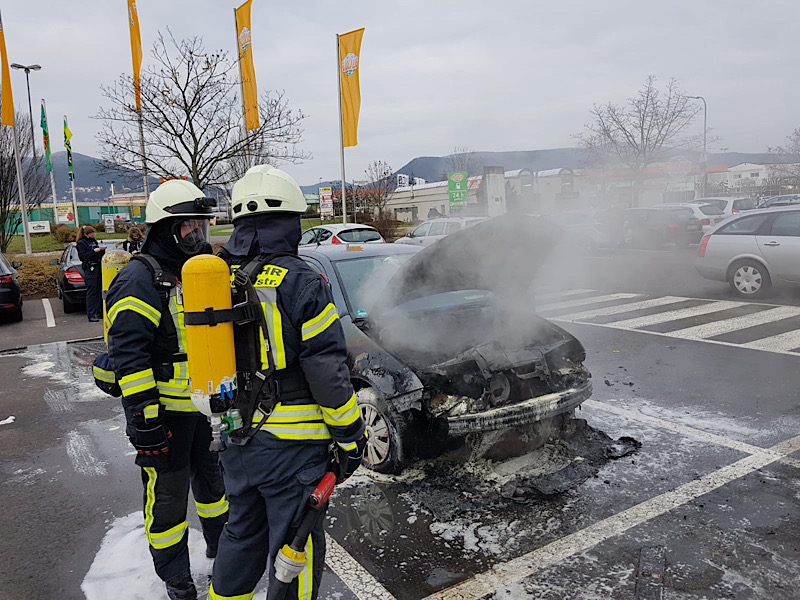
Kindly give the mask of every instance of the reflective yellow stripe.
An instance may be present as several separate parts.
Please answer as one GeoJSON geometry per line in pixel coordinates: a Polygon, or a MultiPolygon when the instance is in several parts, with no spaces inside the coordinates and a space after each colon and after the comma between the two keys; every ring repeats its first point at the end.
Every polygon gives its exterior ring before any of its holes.
{"type": "Polygon", "coordinates": [[[245,594],[233,596],[224,596],[216,593],[213,587],[213,582],[212,582],[209,589],[209,593],[208,600],[250,600],[254,597],[255,589],[252,592],[245,594]]]}
{"type": "Polygon", "coordinates": [[[191,398],[185,399],[169,397],[170,396],[160,395],[160,403],[164,406],[166,410],[180,412],[197,412],[197,409],[192,402],[191,398]]]}
{"type": "Polygon", "coordinates": [[[159,408],[158,404],[150,404],[145,407],[143,412],[145,420],[149,419],[158,418],[159,414],[159,408]]]}
{"type": "Polygon", "coordinates": [[[177,332],[178,334],[178,352],[185,352],[186,346],[186,336],[184,312],[182,302],[178,302],[179,296],[178,289],[177,287],[172,290],[169,305],[171,316],[177,332]]]}
{"type": "Polygon", "coordinates": [[[224,494],[219,501],[205,504],[195,501],[198,516],[202,518],[211,518],[219,516],[228,511],[229,504],[224,494]]]}
{"type": "MultiPolygon", "coordinates": [[[[281,439],[302,440],[324,440],[331,439],[330,433],[326,425],[322,422],[317,423],[309,422],[303,422],[294,424],[290,423],[268,423],[261,428],[261,431],[265,431],[272,434],[281,439]]],[[[254,418],[254,424],[259,423],[254,418]]]]}
{"type": "Polygon", "coordinates": [[[356,397],[354,393],[348,401],[342,407],[334,409],[323,406],[320,407],[326,423],[333,426],[346,426],[352,424],[360,418],[360,413],[356,401],[356,397]]]}
{"type": "Polygon", "coordinates": [[[354,440],[353,442],[347,443],[348,444],[338,443],[338,445],[345,451],[351,451],[357,449],[357,444],[354,440]]]}
{"type": "Polygon", "coordinates": [[[163,381],[158,381],[157,386],[160,391],[170,394],[179,395],[186,395],[187,398],[191,393],[188,379],[178,380],[173,379],[167,382],[163,381]]]}
{"type": "Polygon", "coordinates": [[[101,369],[97,366],[93,366],[93,374],[94,378],[107,383],[116,383],[116,377],[114,372],[101,369]]]}
{"type": "Polygon", "coordinates": [[[146,486],[146,500],[144,509],[146,534],[149,540],[150,531],[153,521],[153,508],[155,501],[155,486],[157,477],[157,473],[153,467],[142,467],[148,477],[148,480],[146,486]]]}
{"type": "Polygon", "coordinates": [[[163,532],[148,532],[148,540],[150,541],[150,545],[155,549],[164,549],[172,546],[180,542],[183,538],[188,528],[188,523],[185,521],[163,532]]]}
{"type": "Polygon", "coordinates": [[[276,302],[271,302],[271,332],[274,339],[272,346],[275,363],[275,368],[279,370],[286,368],[286,359],[282,329],[282,318],[276,302]]]}
{"type": "Polygon", "coordinates": [[[313,541],[311,535],[309,535],[305,548],[307,559],[305,566],[298,576],[298,600],[311,600],[313,593],[313,541]]]}
{"type": "Polygon", "coordinates": [[[322,311],[319,315],[308,321],[302,325],[302,341],[306,341],[323,332],[334,320],[338,319],[338,314],[333,303],[329,303],[322,311]]]}
{"type": "Polygon", "coordinates": [[[119,384],[124,396],[127,397],[156,387],[156,383],[154,379],[152,368],[141,371],[124,376],[119,380],[119,384]]]}
{"type": "Polygon", "coordinates": [[[130,310],[142,315],[151,321],[155,326],[159,325],[161,315],[160,311],[139,299],[132,296],[128,296],[116,302],[108,312],[108,319],[112,324],[119,313],[125,310],[130,310]]]}

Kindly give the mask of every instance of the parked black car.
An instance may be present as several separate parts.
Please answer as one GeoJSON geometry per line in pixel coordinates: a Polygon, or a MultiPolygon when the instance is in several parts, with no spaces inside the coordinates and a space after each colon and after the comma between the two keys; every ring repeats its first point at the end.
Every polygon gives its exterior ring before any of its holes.
{"type": "Polygon", "coordinates": [[[694,215],[693,210],[689,207],[670,207],[633,208],[625,210],[625,241],[627,245],[636,248],[655,248],[668,244],[674,244],[680,246],[699,243],[703,235],[702,223],[694,215]]]}
{"type": "Polygon", "coordinates": [[[563,329],[536,315],[524,294],[537,270],[536,266],[558,234],[550,222],[522,215],[504,215],[455,233],[423,249],[411,245],[379,244],[301,248],[300,256],[328,279],[347,340],[349,365],[361,412],[370,433],[364,460],[368,467],[383,473],[398,473],[414,458],[420,441],[444,448],[451,440],[473,434],[483,435],[570,417],[574,409],[591,396],[590,374],[583,365],[585,351],[579,341],[563,329]]]}
{"type": "Polygon", "coordinates": [[[18,279],[18,272],[15,270],[23,264],[19,262],[11,262],[0,252],[0,315],[7,316],[13,321],[20,321],[24,318],[22,310],[23,300],[18,279]]]}
{"type": "Polygon", "coordinates": [[[63,303],[64,313],[74,313],[85,309],[86,290],[82,265],[77,252],[75,242],[70,242],[65,248],[60,258],[52,260],[50,264],[57,265],[58,269],[55,280],[58,294],[63,303]]]}

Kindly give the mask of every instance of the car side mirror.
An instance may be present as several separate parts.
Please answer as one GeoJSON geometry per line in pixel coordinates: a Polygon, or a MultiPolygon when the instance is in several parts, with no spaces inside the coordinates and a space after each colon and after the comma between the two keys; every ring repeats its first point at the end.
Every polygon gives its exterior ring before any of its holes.
{"type": "Polygon", "coordinates": [[[22,265],[23,263],[18,261],[14,261],[10,264],[12,264],[12,267],[16,269],[22,267],[22,265]]]}
{"type": "Polygon", "coordinates": [[[406,233],[405,237],[412,238],[414,237],[413,232],[410,231],[406,233]]]}
{"type": "Polygon", "coordinates": [[[59,264],[59,260],[57,259],[52,259],[49,261],[49,265],[57,266],[59,264]]]}

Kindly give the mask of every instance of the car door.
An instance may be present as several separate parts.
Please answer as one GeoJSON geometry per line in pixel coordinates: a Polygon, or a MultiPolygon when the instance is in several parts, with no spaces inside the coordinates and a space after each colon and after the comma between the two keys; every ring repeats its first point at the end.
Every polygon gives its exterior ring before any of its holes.
{"type": "Polygon", "coordinates": [[[769,235],[760,235],[756,237],[760,252],[767,261],[770,271],[770,275],[775,278],[794,283],[800,283],[800,210],[783,212],[776,216],[772,222],[769,235]]]}
{"type": "Polygon", "coordinates": [[[423,238],[423,245],[430,245],[441,239],[445,236],[446,224],[447,222],[443,220],[433,220],[427,235],[423,238]]]}
{"type": "Polygon", "coordinates": [[[431,224],[430,222],[426,222],[417,227],[409,236],[411,243],[419,245],[423,245],[425,237],[430,229],[431,224]]]}
{"type": "Polygon", "coordinates": [[[305,231],[302,235],[299,242],[301,246],[314,244],[317,236],[318,230],[312,228],[305,231]]]}

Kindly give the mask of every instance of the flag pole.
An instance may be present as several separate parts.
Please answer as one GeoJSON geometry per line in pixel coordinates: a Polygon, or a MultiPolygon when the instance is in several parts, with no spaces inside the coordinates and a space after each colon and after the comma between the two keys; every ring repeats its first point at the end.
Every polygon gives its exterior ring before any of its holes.
{"type": "Polygon", "coordinates": [[[25,254],[29,256],[32,252],[30,239],[30,235],[28,230],[27,207],[26,208],[24,185],[23,174],[20,156],[20,151],[16,126],[12,126],[15,158],[20,205],[25,246],[25,254]]]}
{"type": "Polygon", "coordinates": [[[339,34],[336,35],[337,80],[338,86],[337,93],[338,103],[339,125],[340,158],[341,166],[342,211],[343,217],[343,224],[347,224],[346,184],[345,186],[345,162],[343,136],[343,120],[342,105],[341,82],[341,64],[340,55],[339,34]]]}
{"type": "MultiPolygon", "coordinates": [[[[58,226],[58,217],[57,194],[52,163],[49,171],[49,175],[50,179],[52,196],[53,200],[53,224],[58,226]]],[[[42,99],[42,110],[44,114],[45,118],[45,122],[47,123],[46,103],[44,99],[42,99]]],[[[49,143],[49,123],[48,125],[48,145],[49,143]]]]}
{"type": "MultiPolygon", "coordinates": [[[[72,170],[69,174],[70,176],[72,196],[73,213],[75,225],[76,230],[80,225],[79,220],[77,203],[76,198],[76,193],[74,179],[74,166],[72,170]]],[[[69,168],[69,161],[71,157],[71,142],[70,147],[68,154],[68,170],[69,168]]],[[[65,127],[69,128],[68,127],[67,122],[67,117],[68,116],[64,115],[64,119],[65,127]]]]}
{"type": "MultiPolygon", "coordinates": [[[[142,111],[140,107],[137,111],[138,117],[138,126],[140,146],[140,151],[142,158],[143,186],[146,201],[149,200],[149,189],[148,172],[146,162],[143,127],[142,116],[142,111]]],[[[74,196],[74,180],[73,182],[73,198],[74,196]]]]}

